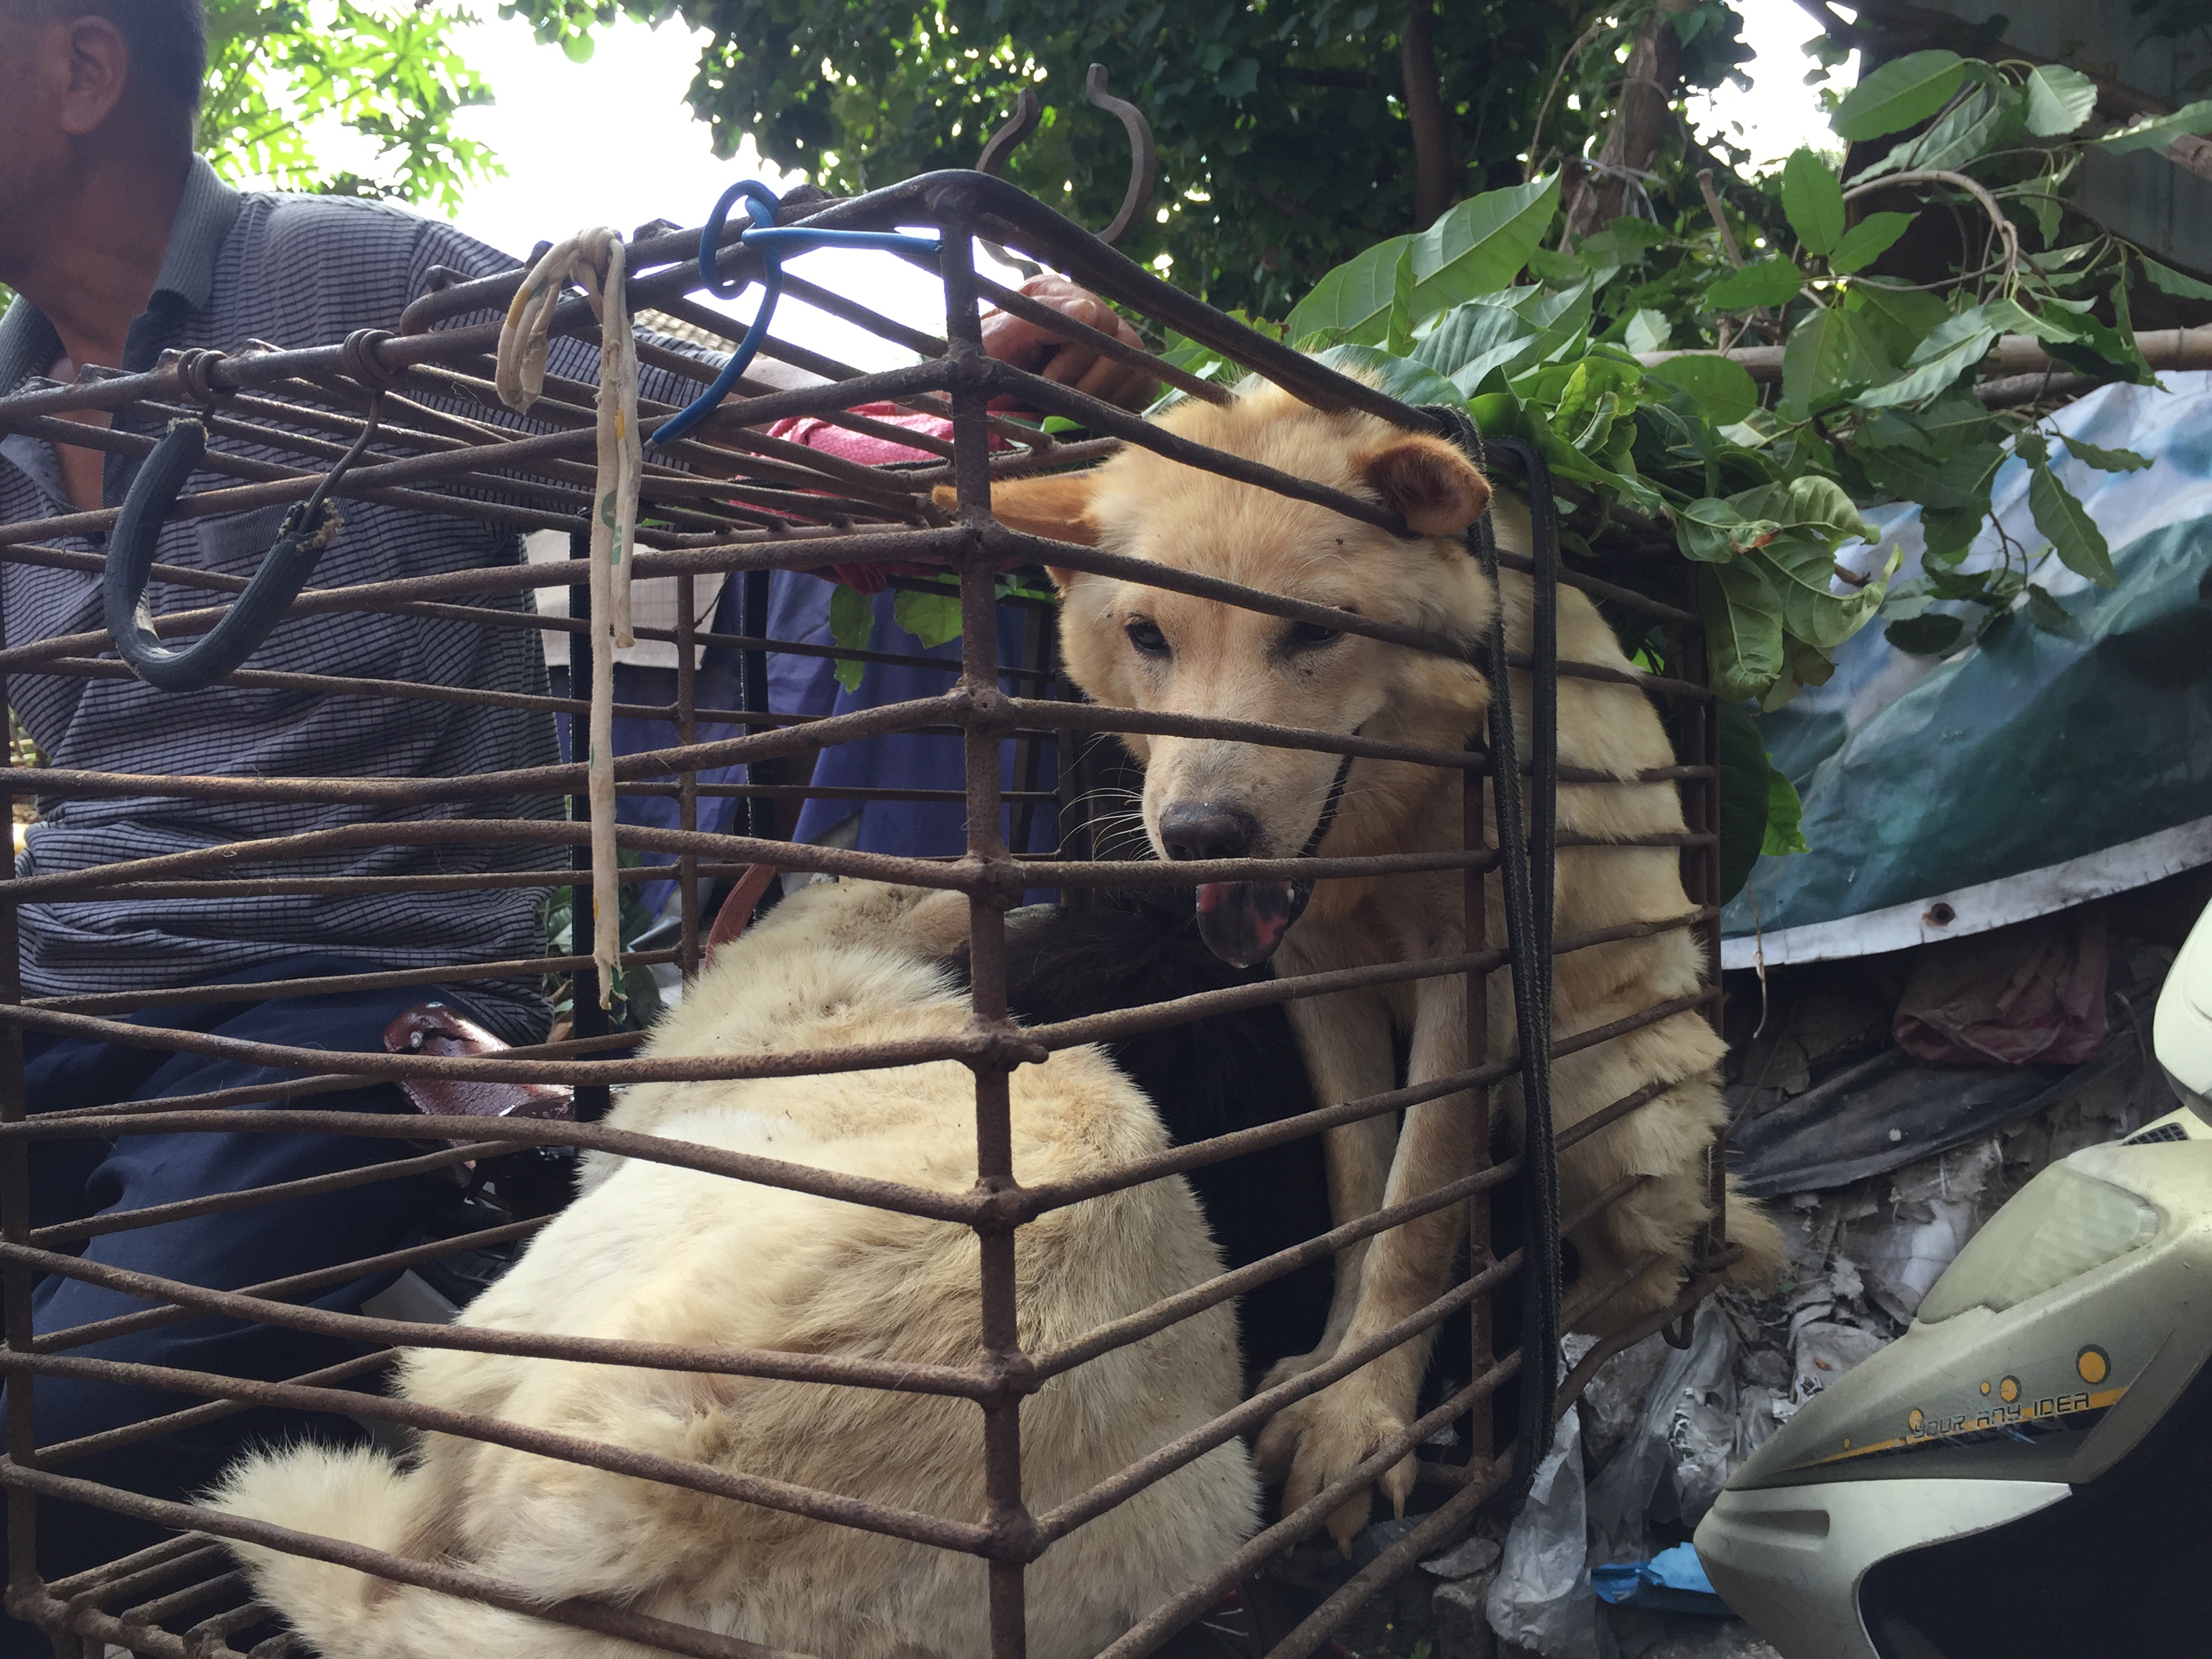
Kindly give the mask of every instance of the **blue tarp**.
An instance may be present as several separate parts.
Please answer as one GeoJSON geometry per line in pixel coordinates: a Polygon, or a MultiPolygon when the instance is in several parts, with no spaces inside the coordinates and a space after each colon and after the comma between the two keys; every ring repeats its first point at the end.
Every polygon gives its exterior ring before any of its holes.
{"type": "MultiPolygon", "coordinates": [[[[1771,758],[1802,794],[1808,854],[1762,859],[1723,918],[1728,965],[1749,965],[1755,932],[1768,963],[1852,955],[1973,932],[2126,888],[2212,856],[2212,373],[2169,374],[2164,387],[2104,387],[2054,415],[2044,428],[2151,457],[2148,471],[2096,471],[2052,446],[2053,466],[2083,502],[2112,547],[2118,586],[2100,590],[2047,557],[2033,575],[2070,618],[2062,632],[2038,627],[2019,611],[1996,620],[1975,642],[1942,661],[1897,650],[1874,624],[1838,650],[1835,676],[1759,721],[1771,758]],[[2023,900],[1959,902],[1961,891],[2057,871],[2023,900]]],[[[1919,576],[1923,545],[1917,507],[1869,511],[1881,539],[1845,562],[1877,570],[1894,545],[1905,556],[1899,582],[1919,576]]],[[[2045,544],[2027,504],[2027,467],[2008,459],[1994,482],[1994,514],[2017,549],[2031,555],[2045,544]]],[[[1987,568],[2001,557],[1999,532],[1986,526],[1962,568],[1987,568]]],[[[1960,603],[1933,606],[1975,620],[1981,608],[1960,603]]]]}

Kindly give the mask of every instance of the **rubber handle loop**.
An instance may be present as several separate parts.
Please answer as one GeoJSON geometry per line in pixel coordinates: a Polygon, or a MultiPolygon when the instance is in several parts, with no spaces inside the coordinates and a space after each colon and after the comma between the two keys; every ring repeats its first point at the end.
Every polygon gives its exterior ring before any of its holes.
{"type": "Polygon", "coordinates": [[[167,647],[155,635],[146,593],[159,532],[183,485],[205,452],[207,433],[198,420],[174,420],[134,478],[109,540],[103,585],[103,618],[118,652],[137,678],[165,692],[201,691],[240,665],[264,642],[315,568],[321,554],[336,538],[342,520],[319,502],[295,504],[285,515],[277,537],[245,589],[215,628],[187,647],[167,647]]]}
{"type": "Polygon", "coordinates": [[[829,246],[933,255],[942,249],[939,240],[894,233],[842,231],[775,225],[779,198],[758,180],[741,180],[722,193],[702,228],[697,256],[699,281],[708,293],[723,300],[737,297],[749,284],[749,278],[720,279],[715,268],[730,210],[743,198],[752,224],[742,235],[743,245],[757,250],[761,257],[763,292],[753,319],[735,350],[712,384],[688,405],[662,422],[645,441],[657,446],[672,445],[708,419],[732,391],[767,338],[782,289],[782,256],[829,246]]]}

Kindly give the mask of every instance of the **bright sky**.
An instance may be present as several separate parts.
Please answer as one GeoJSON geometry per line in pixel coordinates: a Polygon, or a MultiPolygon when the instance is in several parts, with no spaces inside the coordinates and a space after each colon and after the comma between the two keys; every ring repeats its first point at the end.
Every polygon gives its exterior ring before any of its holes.
{"type": "MultiPolygon", "coordinates": [[[[780,190],[798,180],[762,163],[749,142],[732,161],[714,158],[708,126],[693,118],[683,95],[691,81],[699,38],[676,20],[652,28],[626,17],[600,33],[594,57],[581,65],[535,40],[525,21],[489,17],[465,32],[455,44],[495,90],[495,105],[459,113],[459,131],[491,146],[507,173],[473,189],[457,218],[473,236],[524,258],[536,243],[604,222],[627,232],[658,216],[687,225],[700,223],[720,191],[741,177],[758,177],[780,190]]],[[[1744,38],[1755,50],[1749,93],[1729,85],[1692,113],[1701,132],[1734,125],[1761,167],[1774,164],[1801,143],[1830,139],[1817,92],[1802,82],[1813,64],[1800,50],[1815,27],[1792,0],[1743,0],[1744,38]]],[[[941,302],[934,280],[890,254],[820,252],[793,262],[793,270],[915,326],[941,330],[941,302]]],[[[912,361],[909,354],[839,320],[787,300],[777,333],[866,369],[912,361]]],[[[369,157],[349,154],[344,134],[319,135],[333,161],[366,169],[369,157]]],[[[1856,59],[1838,71],[1835,85],[1846,88],[1856,76],[1856,59]]],[[[749,316],[749,297],[733,304],[749,316]]]]}
{"type": "MultiPolygon", "coordinates": [[[[459,35],[456,46],[495,90],[496,104],[459,112],[458,131],[488,144],[505,164],[507,174],[475,186],[456,218],[471,235],[523,258],[539,240],[556,240],[589,225],[611,224],[625,233],[658,217],[690,227],[702,222],[721,191],[742,178],[758,178],[780,191],[801,179],[763,162],[748,139],[732,160],[714,157],[708,125],[694,118],[684,99],[702,39],[675,19],[652,28],[626,17],[599,33],[592,58],[580,64],[535,40],[526,21],[492,15],[459,35]],[[609,127],[619,128],[620,143],[609,143],[609,127]]],[[[791,271],[913,326],[943,332],[942,292],[935,279],[889,253],[823,252],[791,260],[791,271]]],[[[866,370],[914,362],[914,354],[793,300],[779,306],[777,335],[866,370]]],[[[979,252],[979,264],[1001,281],[1020,279],[979,252]]],[[[755,295],[746,295],[722,308],[750,317],[755,295]]]]}
{"type": "MultiPolygon", "coordinates": [[[[1833,151],[1841,148],[1831,129],[1816,87],[1806,86],[1803,76],[1818,67],[1802,48],[1820,33],[1808,15],[1791,0],[1739,0],[1742,38],[1755,55],[1745,67],[1753,84],[1748,91],[1725,82],[1713,96],[1692,100],[1689,114],[1701,138],[1720,131],[1752,152],[1753,173],[1766,172],[1802,145],[1833,151]]],[[[1856,82],[1859,60],[1856,52],[1833,71],[1829,84],[1840,93],[1856,82]]],[[[1855,9],[1839,6],[1840,15],[1851,18],[1855,9]]]]}

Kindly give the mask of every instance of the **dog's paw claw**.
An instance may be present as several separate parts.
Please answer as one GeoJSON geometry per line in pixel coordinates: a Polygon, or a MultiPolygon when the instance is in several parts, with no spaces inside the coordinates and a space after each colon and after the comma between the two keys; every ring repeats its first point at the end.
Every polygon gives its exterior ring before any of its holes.
{"type": "MultiPolygon", "coordinates": [[[[1272,1419],[1261,1437],[1255,1455],[1263,1470],[1287,1462],[1289,1469],[1282,1502],[1285,1514],[1293,1512],[1346,1476],[1406,1426],[1406,1417],[1383,1402],[1361,1393],[1342,1394],[1340,1383],[1285,1408],[1272,1419]]],[[[1328,1517],[1328,1531],[1346,1550],[1370,1516],[1371,1486],[1363,1486],[1346,1496],[1328,1517]]],[[[1416,1477],[1416,1460],[1408,1454],[1382,1474],[1375,1483],[1401,1519],[1416,1477]]]]}

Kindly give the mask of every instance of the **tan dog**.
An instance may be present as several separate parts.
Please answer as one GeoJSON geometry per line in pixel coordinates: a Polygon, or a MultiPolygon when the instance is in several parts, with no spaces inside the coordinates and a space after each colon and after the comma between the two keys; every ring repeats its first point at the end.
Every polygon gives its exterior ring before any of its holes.
{"type": "MultiPolygon", "coordinates": [[[[489,1574],[548,1600],[590,1595],[773,1647],[857,1659],[979,1659],[988,1652],[986,1565],[978,1558],[435,1433],[404,1468],[378,1452],[295,1447],[242,1462],[213,1501],[223,1510],[489,1574]]],[[[980,1346],[978,1240],[973,1230],[657,1164],[592,1155],[583,1194],[461,1317],[466,1326],[963,1365],[980,1346]]],[[[985,1518],[981,1410],[946,1396],[431,1350],[413,1351],[400,1379],[406,1398],[964,1521],[985,1518]]],[[[810,885],[720,951],[648,1046],[658,1055],[787,1050],[950,1033],[965,1027],[970,1006],[938,963],[965,930],[966,899],[866,883],[810,885]]],[[[632,1088],[609,1125],[953,1193],[971,1189],[976,1176],[974,1079],[963,1065],[946,1062],[866,1073],[632,1088]]],[[[1231,1440],[1054,1544],[1027,1574],[1029,1650],[1044,1659],[1085,1659],[1235,1548],[1256,1524],[1258,1490],[1243,1447],[1231,1440]]],[[[1227,1304],[1053,1378],[1022,1405],[1024,1499],[1042,1513],[1236,1404],[1241,1382],[1232,1307],[1227,1304]]],[[[1053,1348],[1221,1272],[1192,1192],[1178,1176],[1053,1212],[1016,1233],[1021,1343],[1053,1348]]],[[[327,1659],[619,1659],[632,1644],[254,1547],[237,1546],[260,1593],[327,1659]]],[[[1169,1140],[1149,1103],[1097,1048],[1073,1048],[1012,1076],[1013,1168],[1024,1182],[1071,1179],[1164,1151],[1169,1140]]]]}
{"type": "MultiPolygon", "coordinates": [[[[1255,380],[1227,406],[1184,400],[1160,420],[1179,436],[1394,507],[1417,534],[1410,538],[1131,447],[1094,471],[996,484],[993,510],[1011,526],[1474,642],[1486,639],[1495,595],[1459,538],[1490,502],[1487,482],[1455,447],[1358,413],[1322,414],[1255,380]]],[[[1143,585],[1060,569],[1064,660],[1091,699],[1114,707],[1257,721],[1455,749],[1482,729],[1489,685],[1468,664],[1143,585]]],[[[1723,1114],[1713,1072],[1723,1047],[1701,1014],[1692,1012],[1559,1060],[1553,1076],[1561,1129],[1651,1081],[1673,1085],[1643,1109],[1574,1146],[1561,1159],[1562,1212],[1571,1216],[1627,1174],[1645,1177],[1627,1197],[1571,1235],[1588,1283],[1608,1279],[1656,1251],[1662,1258],[1597,1316],[1596,1328],[1615,1328],[1673,1300],[1707,1207],[1706,1152],[1723,1114]]],[[[1462,842],[1460,772],[1212,739],[1130,736],[1127,744],[1146,767],[1142,817],[1156,852],[1174,858],[1339,856],[1459,848],[1462,842]]],[[[1374,879],[1291,883],[1216,884],[1199,890],[1200,925],[1218,953],[1249,963],[1280,946],[1281,972],[1300,974],[1449,955],[1463,950],[1462,878],[1455,873],[1374,879]]],[[[1410,1037],[1413,1085],[1464,1069],[1464,982],[1436,977],[1386,989],[1295,1001],[1289,1007],[1318,1097],[1329,1103],[1394,1088],[1393,1029],[1410,1037]]],[[[1286,1510],[1340,1477],[1411,1420],[1430,1342],[1411,1341],[1277,1415],[1259,1442],[1261,1467],[1289,1465],[1286,1510]]],[[[1448,1289],[1466,1218],[1454,1206],[1340,1255],[1336,1297],[1321,1348],[1276,1368],[1276,1382],[1388,1328],[1448,1289]]],[[[1415,1197],[1471,1171],[1469,1100],[1461,1094],[1412,1108],[1400,1136],[1386,1117],[1328,1134],[1332,1206],[1340,1221],[1415,1197]]],[[[1553,1028],[1564,1036],[1699,989],[1701,957],[1690,932],[1678,931],[1573,951],[1557,960],[1553,1028]]],[[[1557,934],[1674,917],[1688,910],[1675,848],[1562,850],[1558,863],[1557,934]]],[[[1559,683],[1561,763],[1624,778],[1674,760],[1655,709],[1632,688],[1565,678],[1559,683]]],[[[1683,830],[1673,787],[1581,784],[1559,789],[1561,829],[1614,838],[1683,830]]],[[[1559,592],[1560,657],[1627,669],[1613,635],[1583,593],[1559,592]]],[[[1784,1259],[1778,1230],[1756,1206],[1731,1206],[1729,1234],[1746,1249],[1736,1276],[1763,1283],[1784,1259]]],[[[1492,1059],[1513,1051],[1508,975],[1490,976],[1492,1059]]],[[[1528,649],[1529,584],[1508,572],[1504,594],[1511,641],[1528,649]]],[[[1501,545],[1528,550],[1526,508],[1499,514],[1501,545]]],[[[1400,1511],[1415,1476],[1410,1455],[1381,1481],[1400,1511]]],[[[1330,1517],[1340,1541],[1365,1522],[1364,1493],[1330,1517]]],[[[1516,675],[1523,748],[1529,689],[1516,675]]]]}

